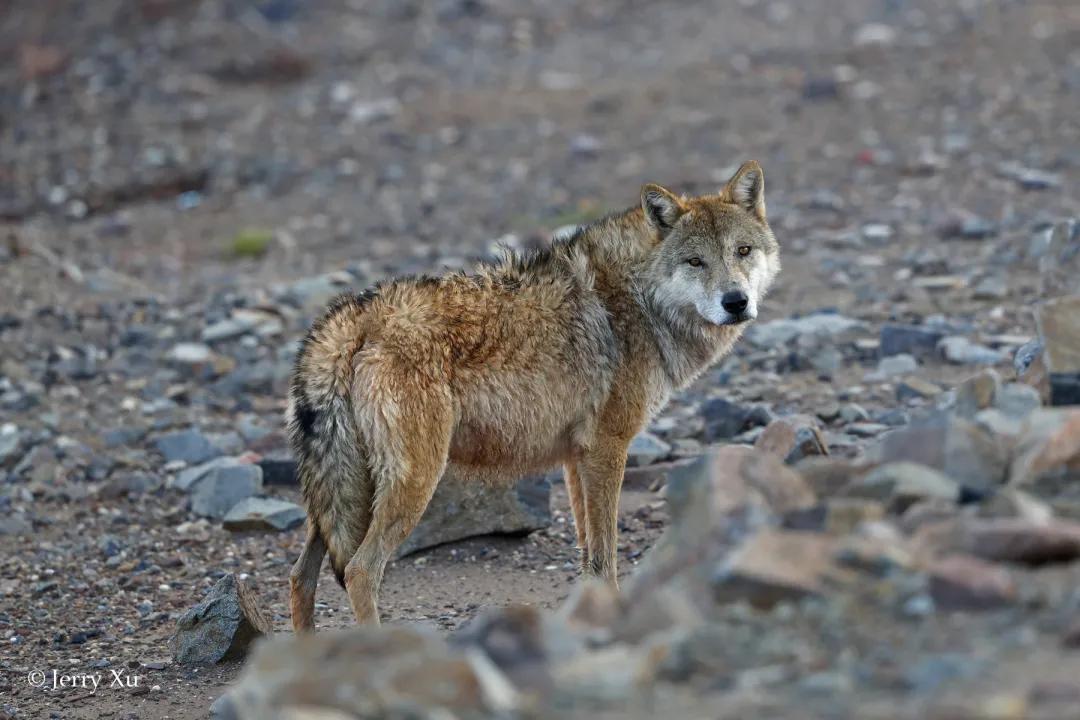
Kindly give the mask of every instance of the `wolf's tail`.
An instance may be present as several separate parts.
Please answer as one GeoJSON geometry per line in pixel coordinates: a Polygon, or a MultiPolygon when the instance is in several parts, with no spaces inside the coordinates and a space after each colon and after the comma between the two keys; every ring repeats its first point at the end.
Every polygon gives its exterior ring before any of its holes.
{"type": "Polygon", "coordinates": [[[364,452],[355,426],[351,396],[353,355],[364,345],[367,306],[377,295],[373,292],[358,294],[347,293],[336,298],[321,319],[315,322],[300,347],[292,377],[287,423],[291,444],[298,459],[299,477],[310,523],[326,545],[331,565],[339,582],[344,588],[344,568],[364,538],[369,523],[374,490],[364,452]]]}

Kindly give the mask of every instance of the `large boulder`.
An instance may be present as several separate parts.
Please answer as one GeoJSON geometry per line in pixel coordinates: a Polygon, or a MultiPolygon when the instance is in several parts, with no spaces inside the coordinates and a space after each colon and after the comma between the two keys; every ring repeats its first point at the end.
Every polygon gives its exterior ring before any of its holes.
{"type": "Polygon", "coordinates": [[[227,574],[218,581],[202,601],[179,618],[176,631],[170,641],[175,661],[180,664],[189,665],[210,664],[242,658],[257,638],[274,634],[272,624],[258,608],[253,592],[244,581],[232,574],[227,574]]]}
{"type": "Polygon", "coordinates": [[[448,471],[440,481],[432,499],[419,524],[397,551],[397,558],[434,546],[475,536],[495,534],[522,534],[547,527],[551,524],[550,499],[550,482],[544,477],[530,476],[512,483],[492,483],[448,471]]]}

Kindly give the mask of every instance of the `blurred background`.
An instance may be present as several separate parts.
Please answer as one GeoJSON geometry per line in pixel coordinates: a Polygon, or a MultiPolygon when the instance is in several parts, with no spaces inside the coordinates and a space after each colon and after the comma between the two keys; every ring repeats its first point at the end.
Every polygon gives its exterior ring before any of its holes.
{"type": "MultiPolygon", "coordinates": [[[[1016,351],[1038,335],[1035,310],[1047,297],[1080,290],[1080,4],[1074,0],[757,0],[658,2],[650,0],[9,0],[0,5],[0,542],[0,629],[15,670],[40,662],[140,668],[165,689],[138,699],[181,718],[198,716],[239,670],[234,664],[198,674],[170,663],[166,643],[178,616],[228,571],[248,577],[275,628],[288,628],[287,572],[301,545],[303,531],[237,532],[187,494],[181,474],[219,456],[261,468],[264,495],[298,503],[281,419],[296,341],[333,295],[399,274],[466,267],[497,249],[542,247],[554,232],[636,204],[645,181],[693,194],[714,191],[747,158],[763,164],[770,221],[782,247],[784,270],[748,340],[659,416],[634,456],[621,519],[620,569],[630,574],[669,522],[657,462],[696,456],[710,444],[754,441],[774,416],[809,416],[834,456],[860,456],[878,436],[942,402],[952,387],[986,366],[1012,379],[1016,351]]],[[[966,678],[983,688],[1030,687],[1024,659],[1036,647],[1063,676],[1076,669],[1060,661],[1057,624],[1023,613],[976,626],[947,621],[897,626],[892,608],[853,630],[840,611],[821,617],[731,616],[729,668],[782,666],[781,681],[828,667],[887,692],[933,693],[939,678],[966,678]],[[992,644],[1001,637],[1016,665],[975,665],[969,637],[992,644]],[[859,655],[867,646],[907,641],[907,648],[859,655]],[[1008,644],[1013,627],[1037,641],[1008,644]],[[814,649],[769,655],[769,647],[814,649]]],[[[524,538],[473,539],[393,563],[382,604],[391,619],[455,629],[486,606],[518,601],[553,608],[576,584],[574,540],[563,488],[555,482],[550,526],[524,538]]],[[[320,586],[319,627],[351,624],[348,602],[327,573],[320,586]]],[[[78,717],[127,716],[135,698],[104,694],[71,711],[78,717]]],[[[11,707],[36,718],[55,701],[14,682],[11,707]]],[[[1041,602],[1060,610],[1076,571],[1051,579],[1041,602]]],[[[842,703],[853,685],[818,679],[806,693],[842,703]]],[[[1057,514],[1080,519],[1080,496],[1046,494],[1057,514]]],[[[1080,690],[1065,676],[1047,697],[1076,709],[1080,690]]],[[[770,688],[759,672],[745,687],[770,688]]],[[[1063,343],[1080,337],[1062,321],[1063,343]]]]}

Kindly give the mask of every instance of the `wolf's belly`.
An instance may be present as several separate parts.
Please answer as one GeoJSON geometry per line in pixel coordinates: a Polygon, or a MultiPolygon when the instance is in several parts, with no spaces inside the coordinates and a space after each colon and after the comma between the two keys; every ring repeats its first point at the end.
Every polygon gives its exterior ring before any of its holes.
{"type": "Polygon", "coordinates": [[[493,394],[473,395],[459,406],[457,421],[450,443],[449,460],[452,464],[507,472],[517,474],[541,470],[562,463],[581,443],[588,429],[591,414],[588,399],[579,394],[560,392],[561,388],[549,388],[549,393],[493,394]]]}

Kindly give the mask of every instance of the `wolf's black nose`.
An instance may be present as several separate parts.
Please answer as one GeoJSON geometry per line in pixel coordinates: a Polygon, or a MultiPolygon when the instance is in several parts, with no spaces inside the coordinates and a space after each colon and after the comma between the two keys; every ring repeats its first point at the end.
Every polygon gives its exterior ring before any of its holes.
{"type": "Polygon", "coordinates": [[[748,305],[748,297],[746,293],[740,290],[726,292],[722,297],[721,303],[724,310],[733,315],[738,315],[744,312],[748,305]]]}

